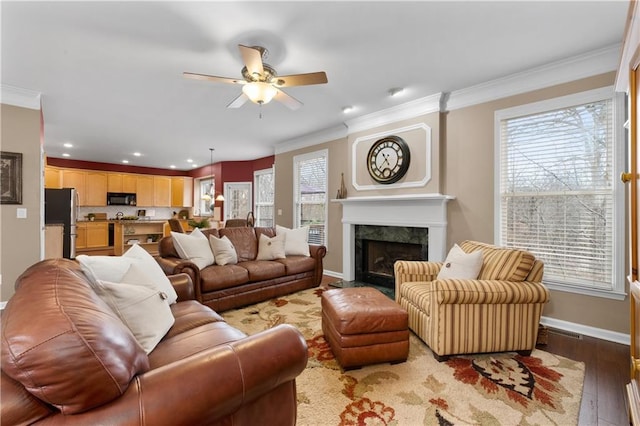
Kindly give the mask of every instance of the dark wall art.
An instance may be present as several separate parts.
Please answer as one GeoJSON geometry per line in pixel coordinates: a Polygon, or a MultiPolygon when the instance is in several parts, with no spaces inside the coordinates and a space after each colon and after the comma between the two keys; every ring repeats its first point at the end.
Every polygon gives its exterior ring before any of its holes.
{"type": "Polygon", "coordinates": [[[16,153],[0,151],[0,204],[22,204],[22,153],[16,153]]]}

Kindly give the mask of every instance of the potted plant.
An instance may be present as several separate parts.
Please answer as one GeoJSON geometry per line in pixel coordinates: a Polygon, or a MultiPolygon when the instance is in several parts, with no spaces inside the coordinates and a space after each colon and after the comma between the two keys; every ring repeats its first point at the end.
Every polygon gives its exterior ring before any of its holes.
{"type": "Polygon", "coordinates": [[[88,213],[87,215],[87,219],[90,221],[94,221],[95,219],[95,214],[93,213],[88,213]]]}
{"type": "Polygon", "coordinates": [[[200,220],[193,219],[189,220],[188,223],[191,227],[196,228],[209,228],[210,224],[208,218],[204,218],[200,220]]]}

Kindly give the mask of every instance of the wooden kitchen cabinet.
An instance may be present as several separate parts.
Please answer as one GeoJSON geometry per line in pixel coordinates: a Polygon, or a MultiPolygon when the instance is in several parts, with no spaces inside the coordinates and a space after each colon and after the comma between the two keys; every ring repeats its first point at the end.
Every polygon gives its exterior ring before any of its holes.
{"type": "Polygon", "coordinates": [[[189,177],[171,177],[171,207],[193,207],[193,179],[189,177]]]}
{"type": "Polygon", "coordinates": [[[76,254],[79,254],[78,251],[84,249],[86,249],[87,245],[87,241],[86,232],[87,230],[86,223],[82,223],[78,222],[76,225],[76,254]]]}
{"type": "Polygon", "coordinates": [[[85,223],[86,229],[86,248],[90,248],[107,247],[109,242],[108,227],[108,222],[89,222],[85,223]]]}
{"type": "Polygon", "coordinates": [[[171,207],[171,193],[172,183],[170,177],[158,176],[154,176],[154,206],[161,207],[171,207]]]}
{"type": "Polygon", "coordinates": [[[127,174],[123,174],[122,177],[122,192],[125,193],[136,193],[137,191],[137,178],[135,175],[127,174]]]}
{"type": "Polygon", "coordinates": [[[151,176],[137,176],[136,186],[137,202],[137,206],[150,207],[154,207],[154,178],[151,176]]]}
{"type": "Polygon", "coordinates": [[[107,172],[86,172],[85,187],[84,205],[89,206],[107,206],[107,201],[106,197],[107,189],[107,172]]]}
{"type": "Polygon", "coordinates": [[[75,188],[78,196],[78,206],[86,206],[86,171],[79,170],[73,169],[62,169],[62,188],[75,188]]]}
{"type": "Polygon", "coordinates": [[[123,191],[123,174],[117,173],[108,173],[107,178],[107,192],[121,193],[125,191],[123,191]]]}
{"type": "Polygon", "coordinates": [[[140,220],[138,221],[121,221],[116,223],[114,229],[114,255],[119,256],[126,252],[133,244],[138,244],[152,255],[158,255],[158,248],[159,240],[164,236],[169,235],[169,231],[164,228],[167,221],[146,221],[140,220]]]}
{"type": "Polygon", "coordinates": [[[61,169],[49,166],[45,166],[44,171],[44,176],[45,188],[58,189],[62,188],[62,173],[61,169]]]}

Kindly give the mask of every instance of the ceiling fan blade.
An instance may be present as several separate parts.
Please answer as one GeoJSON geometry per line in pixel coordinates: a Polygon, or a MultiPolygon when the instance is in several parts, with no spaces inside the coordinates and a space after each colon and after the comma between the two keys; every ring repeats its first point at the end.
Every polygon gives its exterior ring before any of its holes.
{"type": "Polygon", "coordinates": [[[239,96],[234,99],[231,103],[227,105],[227,108],[238,108],[245,104],[249,98],[243,93],[242,92],[239,96]]]}
{"type": "Polygon", "coordinates": [[[260,50],[250,47],[242,45],[238,45],[245,65],[250,75],[259,74],[257,75],[262,75],[264,71],[262,60],[262,53],[260,50]]]}
{"type": "Polygon", "coordinates": [[[293,110],[296,110],[303,106],[303,103],[282,91],[283,90],[278,90],[274,98],[276,100],[282,103],[289,108],[293,110]]]}
{"type": "Polygon", "coordinates": [[[243,79],[238,79],[223,77],[214,76],[187,72],[183,72],[183,76],[187,78],[217,82],[221,83],[234,84],[243,84],[247,82],[243,79]]]}
{"type": "Polygon", "coordinates": [[[283,76],[279,76],[275,79],[274,84],[278,87],[286,87],[308,85],[320,84],[324,84],[328,82],[328,80],[325,72],[313,72],[315,73],[300,74],[283,76]]]}

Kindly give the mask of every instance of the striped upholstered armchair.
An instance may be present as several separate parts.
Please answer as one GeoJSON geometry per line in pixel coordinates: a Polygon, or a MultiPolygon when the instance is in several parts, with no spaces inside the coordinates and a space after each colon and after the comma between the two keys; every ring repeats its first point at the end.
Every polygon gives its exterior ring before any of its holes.
{"type": "Polygon", "coordinates": [[[535,347],[540,317],[544,305],[549,299],[549,292],[542,283],[543,263],[528,252],[521,250],[509,249],[472,241],[465,241],[459,245],[466,254],[482,250],[482,265],[477,279],[436,279],[443,266],[443,262],[411,261],[397,261],[394,266],[395,274],[395,300],[408,311],[410,328],[431,348],[436,359],[442,361],[455,354],[514,351],[528,356],[535,347]]]}

